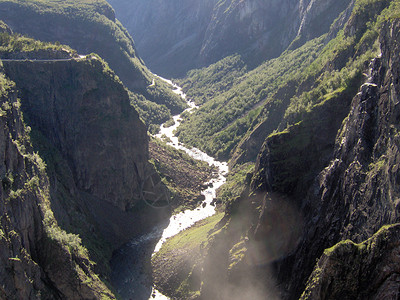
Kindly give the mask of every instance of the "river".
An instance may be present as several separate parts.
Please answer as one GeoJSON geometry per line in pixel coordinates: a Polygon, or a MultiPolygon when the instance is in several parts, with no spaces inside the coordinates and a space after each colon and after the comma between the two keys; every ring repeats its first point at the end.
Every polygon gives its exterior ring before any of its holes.
{"type": "MultiPolygon", "coordinates": [[[[191,226],[198,221],[213,215],[215,212],[215,208],[211,203],[216,195],[216,191],[221,185],[225,183],[228,170],[227,163],[218,161],[196,148],[187,148],[179,142],[177,137],[174,134],[174,130],[180,125],[181,119],[180,114],[173,117],[175,124],[167,128],[162,125],[160,132],[156,137],[161,138],[166,136],[169,145],[184,151],[193,158],[204,161],[218,168],[218,177],[205,184],[208,188],[201,192],[205,196],[205,200],[195,210],[187,210],[175,215],[171,216],[167,227],[159,228],[157,227],[151,232],[133,240],[124,246],[115,253],[111,262],[112,268],[112,272],[111,281],[120,296],[124,299],[146,300],[147,299],[164,300],[169,298],[163,295],[152,287],[151,268],[150,260],[152,255],[157,252],[168,238],[191,226]]],[[[173,86],[174,92],[187,101],[189,107],[185,111],[191,111],[198,108],[193,102],[187,99],[181,88],[169,80],[160,78],[173,86]]]]}

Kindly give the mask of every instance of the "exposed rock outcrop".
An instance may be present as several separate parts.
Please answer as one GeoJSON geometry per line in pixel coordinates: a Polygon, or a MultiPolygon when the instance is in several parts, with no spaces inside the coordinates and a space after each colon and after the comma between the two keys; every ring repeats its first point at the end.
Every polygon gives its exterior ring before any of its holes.
{"type": "MultiPolygon", "coordinates": [[[[219,233],[210,235],[208,252],[202,265],[203,273],[200,299],[265,299],[266,295],[272,299],[299,299],[303,293],[303,299],[396,299],[399,291],[398,272],[398,225],[382,227],[399,222],[399,178],[398,174],[399,154],[399,92],[400,60],[398,56],[400,36],[400,19],[387,17],[391,10],[381,10],[389,5],[390,1],[376,1],[356,7],[341,34],[351,38],[363,36],[368,17],[381,13],[376,33],[371,38],[371,42],[379,42],[381,54],[376,56],[369,65],[362,62],[365,72],[363,80],[355,76],[347,91],[331,94],[301,117],[301,121],[267,138],[258,157],[253,178],[248,190],[228,204],[225,217],[216,229],[219,233]]],[[[345,49],[331,60],[326,68],[344,67],[349,58],[354,59],[355,50],[360,51],[366,44],[361,42],[357,48],[345,49]]]]}
{"type": "Polygon", "coordinates": [[[100,60],[95,59],[46,62],[35,61],[29,62],[22,61],[4,62],[6,74],[15,81],[21,93],[22,108],[29,120],[29,125],[40,130],[68,161],[72,169],[77,187],[82,190],[107,201],[123,210],[130,208],[140,198],[139,191],[140,182],[145,176],[146,169],[148,165],[148,139],[146,129],[135,111],[130,104],[126,90],[113,76],[110,70],[104,75],[107,71],[100,60]]]}
{"type": "Polygon", "coordinates": [[[307,286],[300,299],[336,299],[340,298],[349,299],[398,299],[400,295],[399,286],[400,286],[399,269],[400,226],[397,224],[385,226],[369,239],[367,241],[357,244],[349,240],[341,242],[331,248],[324,251],[308,281],[307,286]]]}
{"type": "Polygon", "coordinates": [[[137,0],[133,1],[123,0],[110,0],[109,3],[116,9],[118,17],[134,38],[139,53],[151,70],[162,76],[166,77],[182,75],[188,70],[192,69],[197,65],[199,50],[202,46],[206,29],[211,19],[211,13],[218,0],[213,0],[195,1],[177,0],[165,2],[156,0],[137,0]]]}
{"type": "Polygon", "coordinates": [[[0,153],[2,160],[0,167],[2,182],[0,186],[0,299],[115,299],[114,296],[93,272],[93,264],[88,258],[87,254],[80,244],[80,240],[78,236],[64,232],[58,226],[50,207],[49,183],[45,170],[45,165],[39,156],[32,150],[29,137],[29,129],[24,124],[20,108],[20,103],[14,90],[14,85],[6,80],[2,77],[1,113],[0,120],[2,130],[0,132],[0,153]]]}
{"type": "MultiPolygon", "coordinates": [[[[47,61],[4,61],[6,74],[16,82],[20,93],[23,111],[30,125],[36,133],[34,143],[51,167],[50,177],[52,185],[53,205],[57,217],[62,220],[63,225],[74,226],[70,215],[76,210],[86,216],[88,222],[100,230],[102,236],[116,247],[127,241],[136,234],[141,233],[159,221],[168,210],[156,211],[146,206],[142,201],[144,190],[153,191],[149,185],[151,181],[157,183],[160,179],[148,161],[148,138],[146,129],[135,110],[130,104],[127,92],[119,80],[100,58],[47,61]],[[72,203],[65,198],[73,198],[72,203]]],[[[161,184],[157,193],[163,193],[165,188],[161,184]]]]}
{"type": "MultiPolygon", "coordinates": [[[[398,177],[396,167],[399,161],[399,143],[397,131],[399,121],[398,98],[400,88],[398,83],[400,62],[397,56],[400,27],[399,21],[387,22],[381,32],[380,40],[382,56],[375,59],[371,64],[371,73],[367,83],[362,85],[359,92],[352,101],[350,113],[344,122],[337,136],[334,154],[329,166],[322,171],[301,204],[305,222],[304,238],[295,252],[278,262],[276,266],[279,279],[284,283],[284,290],[289,291],[287,298],[294,299],[300,295],[317,258],[328,248],[345,239],[359,243],[370,237],[384,225],[398,222],[398,177]]],[[[270,173],[265,182],[271,185],[278,183],[276,175],[270,173]]],[[[374,292],[384,287],[381,281],[374,292]]],[[[316,268],[323,266],[326,259],[322,262],[316,268]]],[[[330,299],[327,293],[323,299],[330,299]]],[[[366,284],[360,281],[358,285],[366,284]]],[[[343,294],[351,297],[352,294],[343,294]]]]}

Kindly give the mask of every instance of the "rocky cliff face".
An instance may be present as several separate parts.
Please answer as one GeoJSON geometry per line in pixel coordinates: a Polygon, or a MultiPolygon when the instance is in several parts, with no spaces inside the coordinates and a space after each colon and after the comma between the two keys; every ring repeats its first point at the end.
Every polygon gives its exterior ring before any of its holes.
{"type": "Polygon", "coordinates": [[[218,1],[214,0],[196,1],[188,1],[182,0],[165,2],[156,0],[137,0],[133,1],[121,0],[110,0],[109,2],[117,11],[117,16],[132,35],[138,48],[138,52],[152,71],[160,75],[167,77],[181,75],[197,65],[199,50],[202,46],[207,25],[211,19],[211,12],[218,1]]]}
{"type": "MultiPolygon", "coordinates": [[[[101,237],[112,243],[114,248],[127,241],[134,235],[142,232],[152,225],[156,224],[166,211],[161,210],[157,213],[143,203],[144,191],[155,191],[151,184],[161,180],[148,162],[148,138],[146,128],[131,105],[127,92],[113,73],[98,56],[86,59],[78,59],[47,61],[4,61],[6,74],[16,82],[20,93],[22,108],[29,124],[34,130],[35,137],[34,144],[50,166],[51,191],[54,196],[52,205],[63,226],[86,227],[84,223],[77,226],[74,215],[83,215],[87,222],[93,226],[92,231],[98,231],[101,237]]],[[[157,192],[162,194],[166,192],[161,184],[157,192]]]]}
{"type": "MultiPolygon", "coordinates": [[[[398,163],[399,142],[397,138],[399,88],[398,83],[400,62],[396,57],[398,47],[400,22],[386,23],[381,32],[380,40],[382,55],[371,62],[369,78],[352,101],[351,110],[338,133],[336,140],[333,158],[329,164],[319,175],[302,201],[298,204],[303,214],[305,232],[301,242],[293,253],[284,257],[275,265],[279,280],[283,283],[284,290],[289,291],[287,298],[294,299],[300,295],[315,262],[326,249],[345,239],[359,243],[370,237],[384,225],[398,222],[397,196],[398,184],[396,167],[398,163]]],[[[364,254],[357,254],[344,244],[337,247],[333,256],[323,256],[309,280],[309,290],[303,295],[304,299],[332,299],[341,291],[350,298],[355,295],[373,297],[383,296],[385,286],[391,287],[384,296],[390,296],[394,285],[399,288],[392,279],[397,270],[388,262],[379,262],[379,268],[387,264],[387,278],[375,281],[371,272],[364,274],[360,265],[356,265],[360,260],[341,260],[342,253],[349,253],[349,258],[355,255],[365,262],[369,262],[368,271],[378,266],[372,256],[386,250],[380,246],[366,247],[364,254]],[[363,276],[344,283],[345,288],[328,284],[334,276],[347,276],[349,279],[354,272],[362,272],[363,276]],[[364,292],[363,288],[372,282],[376,282],[364,292]]],[[[288,178],[285,169],[274,170],[272,156],[259,164],[267,167],[261,190],[276,190],[288,178]]],[[[269,147],[280,146],[279,141],[270,140],[269,147]]],[[[291,190],[287,186],[280,192],[291,190]]],[[[267,224],[272,225],[267,221],[259,230],[267,224]]]]}
{"type": "Polygon", "coordinates": [[[67,159],[72,168],[77,187],[111,203],[123,210],[133,207],[134,199],[139,199],[140,179],[145,177],[146,168],[148,164],[148,139],[146,129],[135,111],[130,104],[128,96],[122,85],[115,79],[111,73],[104,75],[105,70],[101,60],[95,58],[86,60],[78,60],[46,62],[34,61],[28,62],[22,61],[4,62],[6,74],[16,82],[21,92],[22,108],[26,114],[32,127],[39,128],[42,133],[67,159]]]}
{"type": "MultiPolygon", "coordinates": [[[[398,42],[400,38],[400,24],[398,20],[384,25],[380,39],[382,56],[375,59],[371,64],[371,73],[368,82],[362,86],[359,93],[353,100],[351,112],[338,135],[334,157],[330,165],[320,174],[317,197],[311,197],[305,206],[313,212],[308,216],[312,230],[306,230],[306,240],[299,253],[306,250],[316,253],[320,252],[320,246],[328,247],[343,239],[350,239],[355,242],[360,242],[368,238],[383,225],[395,223],[399,221],[397,202],[399,184],[396,168],[399,158],[399,142],[397,138],[397,128],[399,120],[398,102],[399,88],[398,81],[399,75],[399,61],[395,54],[398,50],[398,42]]],[[[381,295],[385,285],[390,284],[391,276],[397,272],[387,261],[387,268],[388,276],[370,287],[370,295],[381,295]]],[[[371,278],[361,278],[354,283],[355,287],[360,287],[368,283],[368,279],[372,282],[371,278]]],[[[373,255],[372,251],[385,251],[379,247],[375,249],[371,248],[368,255],[373,255]]]]}
{"type": "Polygon", "coordinates": [[[309,279],[306,290],[302,294],[301,299],[336,299],[344,297],[351,299],[398,299],[400,295],[399,292],[399,258],[398,254],[399,248],[399,224],[385,226],[369,239],[363,243],[357,244],[349,240],[344,241],[324,251],[309,279]]]}
{"type": "Polygon", "coordinates": [[[234,53],[240,53],[246,62],[254,67],[266,59],[279,56],[292,42],[297,37],[297,46],[308,40],[328,31],[331,23],[349,4],[351,0],[333,1],[299,1],[295,0],[279,1],[240,0],[218,1],[172,1],[168,2],[136,0],[134,1],[110,0],[117,13],[118,17],[134,37],[139,51],[146,62],[152,70],[165,76],[183,76],[187,70],[208,65],[234,53]]]}
{"type": "Polygon", "coordinates": [[[1,42],[2,70],[0,77],[2,102],[1,116],[4,123],[4,137],[0,143],[3,150],[2,183],[0,210],[0,241],[2,253],[1,257],[0,280],[5,283],[0,290],[0,299],[115,299],[113,295],[99,278],[107,280],[109,273],[109,262],[113,251],[137,235],[142,234],[169,216],[169,193],[153,167],[149,162],[147,129],[131,104],[128,91],[106,62],[96,54],[81,57],[68,47],[38,41],[18,35],[11,35],[8,27],[4,26],[1,42]]]}
{"type": "Polygon", "coordinates": [[[100,298],[114,299],[113,295],[93,272],[93,264],[80,244],[80,237],[64,232],[59,228],[50,208],[49,183],[45,170],[45,166],[38,154],[34,153],[30,144],[29,129],[24,124],[20,108],[20,103],[14,90],[15,85],[7,80],[2,76],[1,114],[0,153],[2,160],[0,167],[2,182],[0,186],[0,280],[2,284],[0,291],[0,299],[96,299],[100,298]]]}
{"type": "MultiPolygon", "coordinates": [[[[345,86],[328,95],[325,91],[317,96],[322,99],[292,125],[283,127],[280,132],[269,134],[258,156],[253,177],[240,196],[227,203],[225,216],[209,235],[208,244],[203,248],[204,258],[196,267],[202,270],[199,274],[192,273],[194,283],[201,281],[201,287],[193,286],[193,292],[200,292],[199,299],[297,299],[397,299],[399,289],[397,272],[398,230],[398,181],[397,168],[399,156],[398,124],[399,66],[398,52],[400,26],[397,2],[383,1],[355,2],[351,15],[347,13],[344,31],[338,32],[336,25],[331,27],[331,34],[337,32],[338,37],[326,46],[322,54],[334,52],[325,62],[323,73],[330,74],[358,60],[360,64],[353,67],[354,75],[345,86]],[[361,41],[337,51],[334,46],[345,41],[357,41],[361,41]],[[373,52],[364,51],[372,44],[379,45],[373,52]],[[366,53],[361,61],[357,57],[361,53],[366,53]]],[[[299,91],[313,89],[320,79],[304,82],[293,92],[292,82],[278,92],[282,99],[299,91]]],[[[261,136],[263,131],[270,123],[258,129],[261,136]]]]}

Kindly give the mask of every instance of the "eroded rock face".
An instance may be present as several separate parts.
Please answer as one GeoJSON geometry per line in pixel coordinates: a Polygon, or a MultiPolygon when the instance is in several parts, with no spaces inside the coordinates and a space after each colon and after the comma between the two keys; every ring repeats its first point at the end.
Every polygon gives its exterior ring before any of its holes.
{"type": "Polygon", "coordinates": [[[64,232],[59,228],[50,207],[49,190],[49,183],[43,162],[38,155],[33,152],[30,144],[29,131],[24,124],[17,95],[12,89],[2,86],[2,95],[1,99],[2,109],[0,119],[1,128],[0,135],[0,154],[2,158],[0,166],[1,181],[0,190],[0,280],[1,284],[0,299],[96,299],[104,297],[114,299],[113,295],[93,272],[93,264],[84,252],[79,252],[79,237],[64,232]]]}
{"type": "Polygon", "coordinates": [[[146,128],[131,105],[126,90],[110,69],[99,58],[47,61],[4,61],[5,69],[8,76],[16,81],[20,94],[24,114],[36,138],[34,142],[40,154],[44,156],[48,165],[51,186],[52,204],[56,217],[64,228],[76,228],[75,232],[91,237],[97,235],[115,249],[136,235],[141,234],[168,216],[170,209],[154,209],[148,206],[142,201],[144,191],[153,192],[157,195],[165,193],[165,186],[152,187],[161,180],[148,161],[148,138],[146,128]]]}
{"type": "Polygon", "coordinates": [[[208,25],[203,46],[200,53],[201,59],[207,64],[214,62],[219,59],[233,53],[241,53],[249,60],[249,56],[253,56],[252,61],[256,57],[265,59],[279,55],[285,46],[286,48],[296,34],[296,29],[300,20],[298,14],[298,5],[297,1],[290,0],[284,1],[265,1],[249,0],[247,1],[226,1],[214,8],[212,20],[208,25]]]}
{"type": "MultiPolygon", "coordinates": [[[[370,237],[384,225],[399,222],[398,197],[399,183],[397,168],[400,159],[399,150],[400,141],[397,132],[400,114],[398,102],[399,88],[399,70],[400,62],[397,55],[400,32],[400,23],[396,21],[384,26],[380,39],[382,56],[373,60],[370,67],[371,73],[367,83],[361,86],[360,91],[353,100],[350,113],[338,134],[333,159],[328,167],[321,172],[307,199],[303,204],[306,222],[304,240],[294,254],[278,264],[278,274],[283,278],[290,274],[290,280],[286,279],[287,287],[301,293],[301,286],[310,273],[317,258],[328,248],[342,240],[349,239],[357,243],[361,242],[370,237]]],[[[371,295],[381,289],[387,283],[379,282],[371,295]]],[[[331,299],[327,296],[321,299],[331,299]]],[[[361,280],[357,285],[362,285],[361,280]]]]}
{"type": "MultiPolygon", "coordinates": [[[[396,20],[385,24],[380,34],[381,55],[372,60],[364,83],[351,95],[339,95],[337,99],[330,99],[317,107],[299,123],[279,133],[270,135],[259,154],[249,193],[244,193],[233,205],[253,205],[253,216],[250,216],[248,238],[244,243],[247,250],[233,276],[237,274],[257,274],[258,280],[264,282],[264,288],[269,284],[279,289],[279,297],[285,299],[298,299],[309,282],[304,299],[356,299],[398,297],[397,267],[390,260],[397,261],[397,233],[390,232],[387,245],[383,242],[373,246],[371,240],[363,244],[364,252],[357,250],[360,246],[353,243],[361,243],[378,231],[382,226],[399,222],[398,196],[399,184],[398,171],[400,142],[398,132],[400,118],[399,103],[399,71],[400,61],[398,57],[400,34],[400,22],[396,20]],[[322,256],[311,277],[315,263],[327,249],[337,244],[338,254],[328,257],[322,256]],[[376,278],[375,270],[385,270],[386,278],[376,278]],[[257,258],[255,266],[250,265],[253,257],[257,258]],[[354,241],[343,244],[338,242],[347,239],[354,241]],[[380,259],[387,253],[392,259],[380,259]],[[297,235],[300,226],[304,230],[297,235]]],[[[356,20],[350,20],[346,29],[350,29],[356,20]]],[[[237,212],[228,210],[233,221],[237,212]]],[[[357,34],[357,27],[345,34],[357,34]]],[[[225,248],[221,253],[229,257],[225,248]]],[[[246,216],[241,212],[242,220],[246,216]]]]}
{"type": "Polygon", "coordinates": [[[109,2],[116,10],[117,16],[132,35],[134,39],[140,55],[144,60],[150,69],[160,75],[166,77],[182,75],[197,65],[199,51],[202,46],[206,29],[211,19],[211,12],[218,1],[216,0],[206,0],[202,1],[190,0],[158,1],[160,0],[137,0],[133,1],[123,0],[110,0],[109,2]]]}
{"type": "Polygon", "coordinates": [[[111,76],[103,76],[103,65],[98,59],[79,61],[75,60],[55,62],[5,62],[6,75],[15,80],[21,92],[22,106],[29,120],[30,125],[39,129],[61,152],[67,159],[72,169],[77,187],[82,190],[113,204],[123,210],[131,207],[140,197],[139,192],[140,180],[144,178],[148,162],[148,140],[146,128],[131,105],[126,91],[120,83],[111,76]]]}
{"type": "MultiPolygon", "coordinates": [[[[15,109],[10,108],[7,114],[3,114],[0,120],[2,130],[0,134],[0,145],[2,161],[1,170],[2,177],[0,209],[1,213],[1,227],[0,234],[1,264],[0,277],[3,287],[0,292],[0,296],[5,299],[11,296],[17,298],[24,298],[28,299],[36,297],[36,293],[45,288],[45,286],[41,280],[42,275],[42,271],[32,259],[31,255],[37,251],[33,241],[43,239],[43,233],[41,213],[37,204],[46,200],[34,192],[17,199],[11,199],[9,195],[13,185],[23,186],[25,182],[32,178],[32,174],[28,174],[27,170],[29,167],[24,160],[23,156],[13,141],[19,135],[24,134],[25,129],[19,114],[15,109]],[[18,175],[18,184],[14,182],[14,176],[18,175]],[[29,278],[34,279],[34,283],[29,283],[29,278]]],[[[2,96],[2,103],[7,102],[16,103],[16,96],[15,94],[8,99],[2,96]]],[[[36,167],[33,163],[30,167],[36,167]]]]}
{"type": "Polygon", "coordinates": [[[400,287],[399,268],[400,258],[399,254],[400,250],[400,224],[385,226],[369,239],[363,243],[357,244],[349,240],[343,241],[331,248],[324,251],[308,281],[307,286],[300,299],[336,299],[340,298],[349,299],[398,299],[400,295],[400,287]]]}

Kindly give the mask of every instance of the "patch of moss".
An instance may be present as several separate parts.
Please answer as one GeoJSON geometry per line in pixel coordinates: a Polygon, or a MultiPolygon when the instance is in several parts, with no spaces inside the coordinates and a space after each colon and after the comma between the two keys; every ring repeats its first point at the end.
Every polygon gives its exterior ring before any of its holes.
{"type": "Polygon", "coordinates": [[[230,262],[229,266],[229,270],[234,268],[238,263],[240,263],[245,256],[247,249],[246,245],[244,240],[243,239],[240,241],[232,247],[229,253],[229,258],[230,262]]]}

